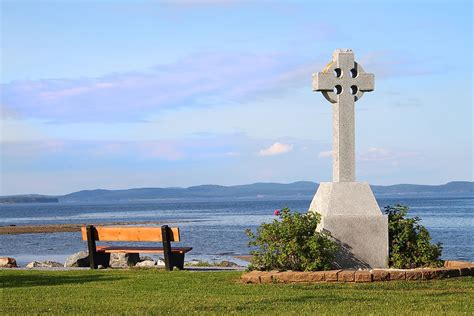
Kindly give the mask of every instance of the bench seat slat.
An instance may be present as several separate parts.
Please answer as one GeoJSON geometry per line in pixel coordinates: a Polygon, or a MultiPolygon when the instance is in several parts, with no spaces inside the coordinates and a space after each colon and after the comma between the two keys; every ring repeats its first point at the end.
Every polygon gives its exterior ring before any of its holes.
{"type": "MultiPolygon", "coordinates": [[[[163,247],[135,247],[123,246],[125,247],[117,246],[97,246],[96,252],[115,253],[163,253],[163,247]]],[[[192,247],[173,247],[171,250],[172,253],[186,253],[192,250],[192,247]]]]}

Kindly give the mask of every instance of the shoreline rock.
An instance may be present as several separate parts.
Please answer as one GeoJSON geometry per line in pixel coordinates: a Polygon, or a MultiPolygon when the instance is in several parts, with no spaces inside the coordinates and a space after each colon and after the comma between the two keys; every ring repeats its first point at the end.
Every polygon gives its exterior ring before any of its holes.
{"type": "Polygon", "coordinates": [[[65,264],[64,262],[64,267],[89,267],[89,259],[88,252],[84,251],[80,251],[72,255],[67,258],[65,264]]]}
{"type": "Polygon", "coordinates": [[[63,264],[59,263],[60,262],[48,261],[35,261],[28,263],[26,266],[26,268],[50,268],[63,267],[63,264]]]}
{"type": "Polygon", "coordinates": [[[0,268],[18,268],[17,263],[15,259],[11,257],[3,257],[1,258],[0,259],[0,268]]]}
{"type": "Polygon", "coordinates": [[[135,265],[135,267],[140,268],[152,268],[157,267],[156,261],[152,260],[145,260],[143,261],[137,262],[135,265]]]}
{"type": "MultiPolygon", "coordinates": [[[[88,267],[90,266],[89,257],[88,251],[81,251],[72,255],[67,258],[64,264],[64,267],[88,267]]],[[[106,253],[97,253],[95,257],[97,265],[101,265],[105,268],[109,266],[110,254],[106,253]]]]}
{"type": "Polygon", "coordinates": [[[114,268],[126,268],[134,266],[139,262],[140,262],[140,258],[138,253],[111,253],[110,256],[109,267],[114,268]]]}

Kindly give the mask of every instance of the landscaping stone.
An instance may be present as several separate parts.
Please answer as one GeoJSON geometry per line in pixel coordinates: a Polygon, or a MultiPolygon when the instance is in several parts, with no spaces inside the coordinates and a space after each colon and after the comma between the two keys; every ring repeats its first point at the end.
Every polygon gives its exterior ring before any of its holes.
{"type": "Polygon", "coordinates": [[[460,271],[460,276],[466,276],[471,275],[470,272],[471,272],[471,268],[469,267],[464,267],[459,269],[460,271]]]}
{"type": "Polygon", "coordinates": [[[345,270],[343,270],[337,274],[337,281],[342,282],[354,282],[355,278],[355,271],[345,270]]]}
{"type": "Polygon", "coordinates": [[[355,282],[361,283],[364,282],[372,282],[372,275],[370,271],[356,271],[354,277],[355,282]]]}
{"type": "Polygon", "coordinates": [[[324,272],[324,277],[326,282],[337,282],[338,280],[338,273],[343,270],[329,270],[324,272]]]}
{"type": "Polygon", "coordinates": [[[459,269],[449,268],[444,271],[446,271],[446,275],[444,275],[448,278],[461,276],[460,275],[460,271],[459,269]]]}
{"type": "Polygon", "coordinates": [[[445,274],[444,270],[442,269],[424,268],[426,269],[422,269],[422,278],[423,280],[438,279],[443,278],[445,274]]]}
{"type": "Polygon", "coordinates": [[[314,272],[296,272],[296,274],[294,277],[294,278],[293,282],[298,283],[308,283],[312,282],[312,273],[314,272]]]}
{"type": "Polygon", "coordinates": [[[422,278],[422,270],[420,269],[411,269],[406,271],[406,280],[410,281],[415,280],[421,280],[422,278]]]}
{"type": "Polygon", "coordinates": [[[40,261],[42,262],[36,261],[35,261],[28,263],[26,266],[26,268],[50,268],[59,267],[63,267],[63,264],[59,263],[60,262],[48,261],[40,261]]]}
{"type": "Polygon", "coordinates": [[[444,267],[447,268],[467,268],[474,267],[474,263],[470,262],[458,261],[445,261],[444,263],[444,267]]]}
{"type": "Polygon", "coordinates": [[[279,272],[277,271],[271,271],[267,272],[260,272],[260,277],[259,275],[260,283],[265,284],[273,283],[273,275],[277,274],[279,272]]]}
{"type": "Polygon", "coordinates": [[[16,268],[17,266],[16,260],[14,258],[8,257],[4,257],[0,258],[0,268],[16,268]]]}
{"type": "Polygon", "coordinates": [[[141,261],[135,264],[135,267],[142,268],[150,268],[157,267],[156,262],[153,260],[143,260],[145,261],[141,261]]]}
{"type": "Polygon", "coordinates": [[[135,266],[140,260],[139,254],[137,253],[111,253],[110,257],[109,266],[112,268],[127,268],[133,266],[135,266]]]}
{"type": "Polygon", "coordinates": [[[340,282],[338,283],[351,282],[375,282],[397,280],[415,281],[420,280],[427,280],[456,277],[472,275],[474,267],[452,268],[446,268],[428,268],[406,269],[384,269],[362,270],[337,270],[308,272],[286,271],[253,271],[243,274],[241,278],[242,282],[247,283],[285,283],[289,284],[296,283],[340,282]]]}
{"type": "Polygon", "coordinates": [[[297,278],[297,276],[298,272],[290,271],[284,271],[274,275],[274,278],[276,282],[289,283],[293,283],[295,278],[297,278]]]}
{"type": "Polygon", "coordinates": [[[317,271],[315,272],[311,272],[309,278],[310,278],[310,282],[324,282],[325,280],[325,275],[324,271],[317,271]]]}
{"type": "Polygon", "coordinates": [[[372,277],[373,281],[389,281],[390,279],[390,275],[388,271],[386,270],[371,270],[372,277]]]}
{"type": "Polygon", "coordinates": [[[396,280],[406,280],[406,270],[388,270],[389,272],[389,276],[391,281],[396,280]]]}
{"type": "Polygon", "coordinates": [[[257,271],[255,270],[244,274],[241,278],[241,281],[245,283],[252,283],[256,284],[260,283],[260,271],[257,271]]]}

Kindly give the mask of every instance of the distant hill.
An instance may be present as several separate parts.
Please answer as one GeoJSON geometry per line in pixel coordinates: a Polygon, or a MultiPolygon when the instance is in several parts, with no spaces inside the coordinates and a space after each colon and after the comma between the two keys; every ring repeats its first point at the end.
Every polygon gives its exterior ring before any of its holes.
{"type": "Polygon", "coordinates": [[[200,198],[252,198],[278,196],[309,196],[314,194],[318,186],[316,183],[302,181],[289,184],[269,183],[258,183],[246,185],[230,186],[208,185],[202,185],[185,188],[143,188],[119,190],[105,190],[101,189],[95,190],[87,190],[76,192],[59,197],[60,201],[76,201],[123,200],[169,199],[200,198]]]}
{"type": "MultiPolygon", "coordinates": [[[[194,186],[186,188],[139,188],[120,190],[106,190],[102,189],[92,190],[85,190],[72,193],[62,196],[58,196],[58,200],[67,202],[80,201],[115,201],[138,200],[167,199],[194,199],[229,198],[251,198],[306,197],[310,198],[314,195],[318,187],[317,183],[305,181],[301,181],[288,184],[270,183],[258,183],[246,185],[229,186],[209,185],[194,186]]],[[[372,186],[375,195],[387,197],[392,196],[466,196],[470,197],[474,196],[474,182],[460,181],[447,183],[443,185],[423,185],[401,184],[386,186],[372,186]]]]}
{"type": "MultiPolygon", "coordinates": [[[[235,199],[246,198],[250,199],[259,198],[312,198],[320,184],[307,181],[301,181],[287,184],[273,183],[257,183],[245,185],[230,186],[210,185],[202,185],[185,188],[176,187],[164,188],[138,188],[119,190],[107,190],[103,189],[89,190],[84,190],[60,196],[28,195],[0,196],[0,203],[40,203],[63,202],[83,202],[148,200],[197,199],[235,199]]],[[[474,197],[474,182],[462,181],[456,181],[441,185],[425,185],[403,184],[385,186],[371,185],[374,195],[381,197],[474,197]]]]}
{"type": "Polygon", "coordinates": [[[375,195],[426,195],[430,196],[441,195],[457,195],[474,196],[474,182],[462,181],[455,181],[442,185],[423,185],[405,184],[401,184],[386,186],[371,186],[373,191],[375,195]]]}
{"type": "Polygon", "coordinates": [[[0,197],[0,204],[5,203],[3,204],[9,203],[7,204],[14,203],[55,203],[59,202],[58,198],[49,196],[37,195],[17,195],[13,196],[4,196],[0,197]]]}

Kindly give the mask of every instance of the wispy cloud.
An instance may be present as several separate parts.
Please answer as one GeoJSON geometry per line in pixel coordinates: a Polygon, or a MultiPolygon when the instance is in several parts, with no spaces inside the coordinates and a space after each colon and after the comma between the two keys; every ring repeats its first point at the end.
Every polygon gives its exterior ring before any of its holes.
{"type": "Polygon", "coordinates": [[[360,56],[357,61],[367,72],[374,73],[377,78],[387,78],[413,76],[419,76],[432,74],[437,72],[440,68],[439,61],[433,57],[428,59],[425,55],[421,57],[405,52],[386,50],[376,50],[360,56]]]}
{"type": "MultiPolygon", "coordinates": [[[[11,118],[16,119],[20,116],[17,113],[10,109],[4,106],[0,103],[0,119],[9,119],[11,118]]],[[[0,94],[1,96],[1,91],[0,94]]]]}
{"type": "Polygon", "coordinates": [[[295,57],[277,54],[201,53],[182,59],[170,64],[158,65],[143,71],[107,75],[99,78],[57,79],[49,79],[33,81],[17,81],[1,85],[2,107],[6,113],[13,112],[18,113],[27,118],[36,118],[59,122],[70,121],[76,122],[85,121],[134,121],[141,120],[163,109],[221,104],[230,104],[274,95],[296,86],[305,80],[310,80],[313,67],[307,67],[307,60],[295,62],[295,57]]]}
{"type": "Polygon", "coordinates": [[[399,107],[417,107],[422,106],[423,103],[422,102],[419,98],[413,97],[403,97],[398,100],[394,102],[394,106],[399,107]]]}
{"type": "Polygon", "coordinates": [[[74,161],[85,160],[121,160],[129,162],[144,161],[180,161],[184,160],[191,161],[203,159],[223,158],[223,159],[241,156],[247,146],[253,146],[252,141],[243,135],[235,134],[223,134],[219,135],[198,136],[182,138],[170,138],[151,140],[61,140],[54,139],[31,141],[0,141],[2,157],[12,162],[18,159],[34,159],[40,157],[45,157],[61,159],[70,159],[74,161]]]}
{"type": "MultiPolygon", "coordinates": [[[[23,118],[33,118],[56,122],[95,122],[142,121],[165,109],[214,105],[239,104],[243,102],[272,98],[295,88],[310,84],[312,73],[318,71],[327,60],[311,60],[300,56],[272,53],[261,54],[241,53],[198,53],[172,63],[158,65],[142,71],[111,74],[96,78],[54,79],[47,79],[32,81],[16,81],[0,85],[0,98],[3,117],[13,114],[23,118]]],[[[417,75],[424,73],[429,69],[405,67],[403,61],[388,59],[386,54],[376,52],[361,57],[361,62],[367,70],[381,76],[417,75]]],[[[408,100],[410,104],[416,104],[415,100],[408,100]]]]}
{"type": "Polygon", "coordinates": [[[332,157],[332,152],[333,154],[332,150],[328,150],[330,151],[323,151],[319,152],[318,157],[319,158],[323,158],[332,157]]]}
{"type": "Polygon", "coordinates": [[[403,151],[399,150],[395,151],[387,148],[377,147],[371,147],[366,151],[359,154],[358,157],[361,162],[365,162],[388,161],[394,161],[401,158],[414,157],[418,155],[418,153],[410,151],[403,151]]]}
{"type": "Polygon", "coordinates": [[[258,155],[261,156],[267,156],[280,155],[292,151],[293,147],[293,145],[289,144],[285,144],[277,142],[276,142],[267,148],[265,148],[259,151],[258,155]]]}

